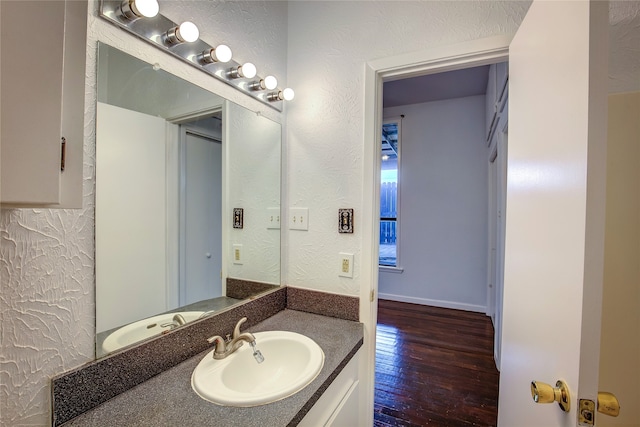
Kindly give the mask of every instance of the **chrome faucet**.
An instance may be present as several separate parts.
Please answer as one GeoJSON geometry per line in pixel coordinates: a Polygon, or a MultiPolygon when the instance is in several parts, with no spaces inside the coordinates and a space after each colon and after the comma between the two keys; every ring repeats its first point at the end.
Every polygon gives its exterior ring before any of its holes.
{"type": "Polygon", "coordinates": [[[171,322],[166,323],[159,325],[162,327],[170,327],[170,329],[174,329],[175,328],[186,324],[187,323],[183,316],[178,313],[173,316],[173,317],[171,322]]]}
{"type": "Polygon", "coordinates": [[[207,339],[207,341],[214,344],[213,359],[223,359],[230,355],[243,345],[243,342],[247,342],[255,346],[255,338],[252,333],[246,332],[240,333],[240,326],[248,320],[245,316],[239,320],[234,329],[232,339],[227,336],[227,340],[218,335],[207,339]]]}
{"type": "Polygon", "coordinates": [[[216,311],[214,310],[210,310],[205,312],[204,312],[197,318],[200,319],[207,317],[211,315],[216,311]]]}

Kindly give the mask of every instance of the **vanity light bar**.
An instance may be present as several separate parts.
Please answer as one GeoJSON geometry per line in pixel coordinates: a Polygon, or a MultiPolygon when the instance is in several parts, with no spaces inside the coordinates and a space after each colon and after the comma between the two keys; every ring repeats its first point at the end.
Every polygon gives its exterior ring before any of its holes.
{"type": "Polygon", "coordinates": [[[283,101],[293,100],[293,91],[288,88],[279,90],[277,79],[270,75],[263,78],[258,75],[256,67],[250,62],[241,63],[234,60],[230,48],[225,45],[212,46],[201,40],[197,26],[189,21],[178,24],[160,14],[157,0],[100,0],[100,16],[109,22],[135,35],[145,41],[193,66],[278,111],[282,111],[283,101]]]}

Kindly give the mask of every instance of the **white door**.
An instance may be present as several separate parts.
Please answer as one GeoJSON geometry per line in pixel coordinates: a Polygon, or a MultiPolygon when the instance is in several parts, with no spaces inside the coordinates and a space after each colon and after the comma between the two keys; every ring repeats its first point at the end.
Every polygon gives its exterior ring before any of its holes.
{"type": "Polygon", "coordinates": [[[565,2],[534,1],[510,46],[509,135],[505,265],[500,392],[498,426],[577,426],[577,399],[596,399],[600,327],[603,260],[606,124],[607,45],[608,6],[606,2],[569,1],[565,2]],[[555,404],[535,404],[530,395],[530,381],[536,380],[554,384],[559,378],[567,382],[571,393],[571,410],[566,414],[555,404]]]}
{"type": "Polygon", "coordinates": [[[184,221],[182,226],[184,231],[180,236],[183,240],[184,253],[182,278],[180,286],[181,292],[181,305],[189,304],[207,299],[221,296],[222,224],[222,150],[220,142],[205,136],[187,131],[184,141],[184,168],[183,217],[184,221]]]}
{"type": "Polygon", "coordinates": [[[167,229],[165,182],[166,173],[165,144],[165,119],[99,102],[97,106],[96,127],[96,197],[95,201],[96,289],[96,328],[99,333],[168,310],[164,289],[167,280],[165,265],[167,257],[167,229]]]}

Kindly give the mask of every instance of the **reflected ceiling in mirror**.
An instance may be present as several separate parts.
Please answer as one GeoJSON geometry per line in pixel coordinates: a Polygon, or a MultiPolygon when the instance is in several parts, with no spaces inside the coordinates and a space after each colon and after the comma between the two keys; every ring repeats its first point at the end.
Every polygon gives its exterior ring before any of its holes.
{"type": "Polygon", "coordinates": [[[202,316],[211,315],[257,293],[280,285],[280,200],[281,128],[279,124],[258,115],[223,98],[105,44],[99,43],[98,98],[96,125],[96,356],[100,357],[112,351],[170,331],[202,316]],[[242,227],[234,227],[234,211],[243,213],[242,227]]]}

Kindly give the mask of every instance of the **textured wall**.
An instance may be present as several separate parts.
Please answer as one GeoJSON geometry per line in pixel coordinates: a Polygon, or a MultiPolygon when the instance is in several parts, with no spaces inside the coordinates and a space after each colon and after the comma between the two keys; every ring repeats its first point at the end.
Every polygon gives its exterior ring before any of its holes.
{"type": "MultiPolygon", "coordinates": [[[[282,121],[280,113],[249,98],[234,89],[179,61],[96,17],[97,1],[89,3],[85,112],[84,177],[84,208],[80,210],[64,210],[2,209],[0,216],[0,426],[48,425],[50,421],[49,378],[93,359],[95,319],[94,286],[94,195],[96,64],[96,42],[100,40],[151,63],[158,63],[165,69],[200,86],[218,93],[245,107],[256,110],[278,122],[282,121]]],[[[229,43],[237,58],[255,62],[259,70],[267,70],[286,83],[286,51],[287,27],[286,4],[281,2],[161,2],[161,12],[175,21],[191,19],[200,26],[202,38],[210,43],[229,43]]]]}
{"type": "Polygon", "coordinates": [[[610,22],[609,37],[610,37],[609,88],[610,93],[640,91],[640,1],[611,1],[609,18],[610,22]]]}
{"type": "MultiPolygon", "coordinates": [[[[361,217],[370,213],[362,211],[363,90],[365,62],[371,60],[489,36],[515,32],[530,5],[530,1],[397,1],[379,2],[357,1],[295,1],[289,3],[288,71],[290,85],[296,89],[296,100],[287,108],[288,206],[309,207],[309,232],[288,232],[288,247],[286,282],[291,285],[354,295],[360,291],[361,217]],[[339,235],[336,231],[337,208],[355,207],[355,235],[339,235]],[[338,254],[342,251],[355,253],[354,279],[338,278],[338,254]]],[[[611,36],[610,93],[640,90],[640,53],[640,2],[612,1],[610,5],[611,36]]]]}
{"type": "Polygon", "coordinates": [[[362,210],[364,63],[369,60],[422,50],[435,46],[514,32],[528,7],[529,2],[290,2],[289,7],[289,73],[291,85],[296,89],[296,98],[287,111],[287,125],[289,206],[309,207],[309,232],[289,232],[288,271],[287,284],[350,295],[357,295],[361,286],[360,282],[362,238],[361,217],[372,214],[362,210]],[[355,231],[353,235],[337,234],[337,209],[355,207],[355,231]],[[338,252],[355,253],[353,279],[338,277],[338,252]]]}

